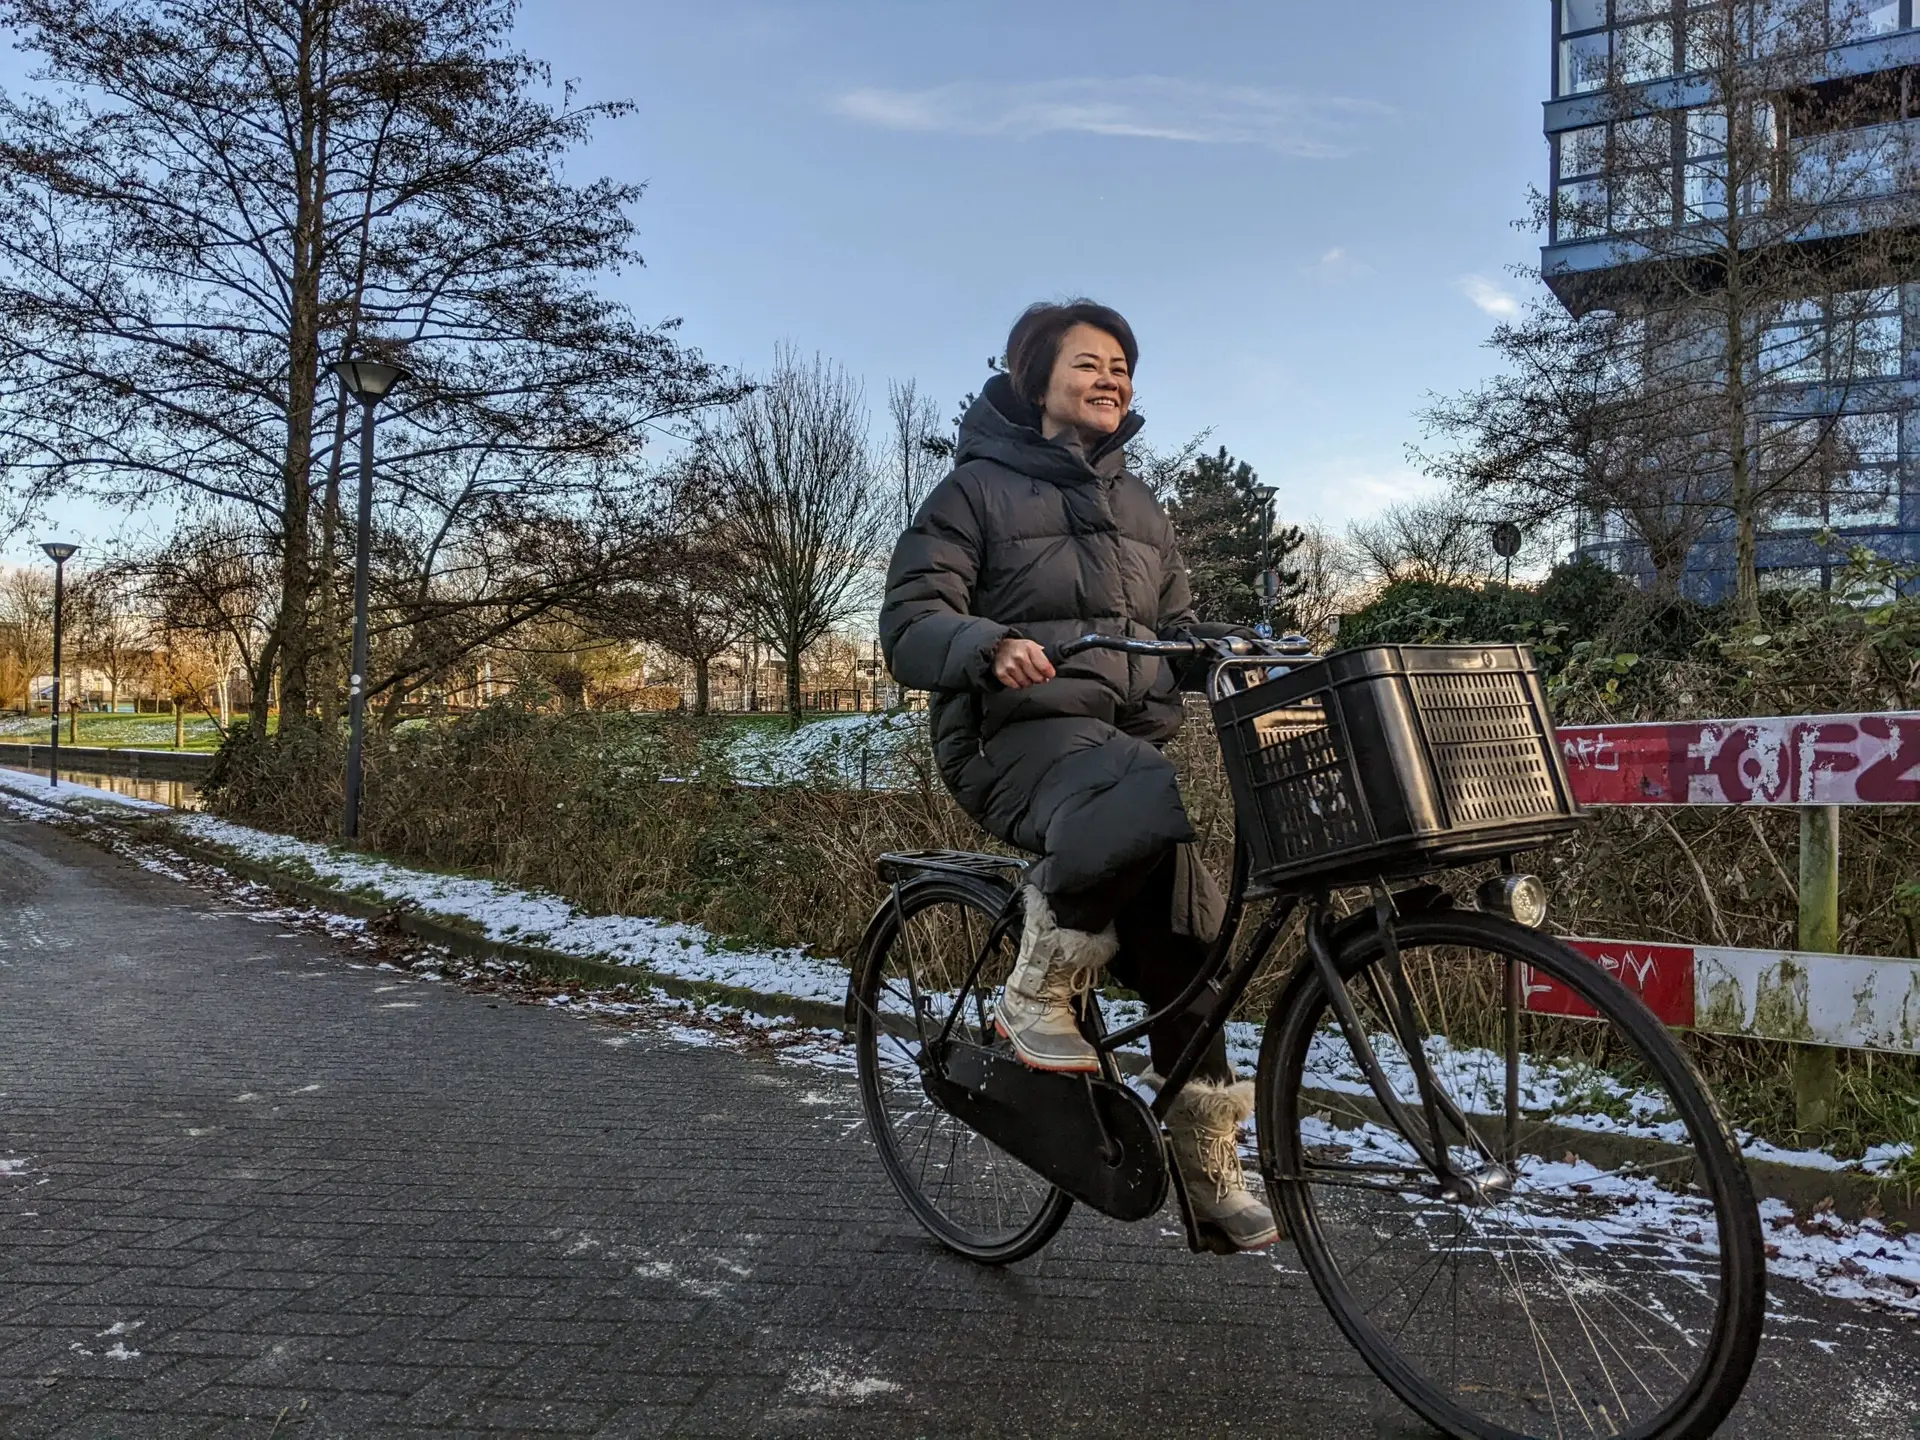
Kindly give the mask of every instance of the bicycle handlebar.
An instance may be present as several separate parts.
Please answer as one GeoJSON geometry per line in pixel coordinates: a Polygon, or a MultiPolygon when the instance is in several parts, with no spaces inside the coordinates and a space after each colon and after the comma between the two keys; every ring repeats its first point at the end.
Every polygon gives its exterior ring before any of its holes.
{"type": "Polygon", "coordinates": [[[1232,636],[1215,639],[1165,640],[1146,640],[1096,634],[1088,634],[1044,649],[1049,662],[1055,665],[1089,650],[1100,649],[1166,658],[1194,657],[1206,654],[1216,654],[1225,657],[1267,657],[1297,660],[1311,658],[1311,643],[1305,636],[1291,635],[1268,641],[1232,636]]]}

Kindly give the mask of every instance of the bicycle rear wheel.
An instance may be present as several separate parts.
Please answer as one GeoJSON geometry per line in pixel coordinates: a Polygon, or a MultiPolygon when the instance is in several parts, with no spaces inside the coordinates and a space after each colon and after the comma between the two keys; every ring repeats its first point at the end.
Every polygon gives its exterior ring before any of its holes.
{"type": "Polygon", "coordinates": [[[1057,1231],[1073,1205],[1071,1198],[937,1105],[922,1081],[922,1060],[952,1017],[951,1038],[972,1045],[1006,1048],[993,1029],[992,1002],[1011,968],[1018,946],[1018,913],[1003,921],[1008,887],[964,876],[928,875],[905,884],[872,930],[854,976],[856,1053],[861,1096],[870,1132],[888,1176],[917,1219],[944,1245],[974,1260],[1001,1265],[1035,1254],[1057,1231]],[[986,957],[971,987],[961,990],[983,949],[986,957]]]}
{"type": "Polygon", "coordinates": [[[1738,1150],[1689,1062],[1657,1020],[1616,979],[1554,940],[1488,914],[1431,910],[1395,923],[1410,1009],[1397,1002],[1386,949],[1373,926],[1347,932],[1336,965],[1398,1109],[1368,1085],[1315,969],[1307,966],[1275,1007],[1260,1059],[1258,1128],[1262,1167],[1298,1242],[1302,1261],[1340,1326],[1378,1375],[1431,1424],[1459,1438],[1596,1435],[1682,1440],[1710,1435],[1736,1403],[1757,1351],[1765,1300],[1763,1245],[1753,1193],[1738,1150]],[[1578,996],[1592,1018],[1537,1015],[1522,1008],[1523,987],[1545,977],[1578,996]],[[1408,1042],[1419,1045],[1457,1114],[1423,1108],[1408,1042]],[[1444,1189],[1419,1157],[1437,1123],[1457,1183],[1444,1189]]]}

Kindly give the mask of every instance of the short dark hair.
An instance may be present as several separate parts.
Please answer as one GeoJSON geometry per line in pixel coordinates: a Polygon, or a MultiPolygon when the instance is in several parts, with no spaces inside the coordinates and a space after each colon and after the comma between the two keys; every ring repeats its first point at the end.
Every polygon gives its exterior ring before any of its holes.
{"type": "Polygon", "coordinates": [[[1016,321],[1008,337],[1005,360],[1016,395],[1037,409],[1042,405],[1064,337],[1075,325],[1085,324],[1105,332],[1120,344],[1130,372],[1137,366],[1138,346],[1132,327],[1116,310],[1083,297],[1060,303],[1042,302],[1029,306],[1016,321]]]}

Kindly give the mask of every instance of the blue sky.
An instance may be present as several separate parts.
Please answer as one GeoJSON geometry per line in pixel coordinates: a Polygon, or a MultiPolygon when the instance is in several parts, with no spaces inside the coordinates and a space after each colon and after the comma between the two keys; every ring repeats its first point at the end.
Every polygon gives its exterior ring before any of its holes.
{"type": "MultiPolygon", "coordinates": [[[[1548,76],[1548,6],[1537,0],[1351,3],[929,0],[656,1],[526,0],[520,39],[588,100],[631,98],[638,108],[574,158],[571,169],[646,183],[636,214],[646,264],[611,283],[642,318],[684,317],[686,338],[726,364],[761,368],[781,340],[837,358],[863,379],[877,411],[890,379],[917,378],[948,414],[980,382],[1014,315],[1030,300],[1086,292],[1126,312],[1143,342],[1137,390],[1154,441],[1174,444],[1204,427],[1280,489],[1286,518],[1341,523],[1421,487],[1404,458],[1424,393],[1469,385],[1493,363],[1481,347],[1497,315],[1522,289],[1505,268],[1534,257],[1536,240],[1511,225],[1547,166],[1538,118],[1548,76]]],[[[66,527],[99,541],[113,518],[72,512],[66,527]]]]}

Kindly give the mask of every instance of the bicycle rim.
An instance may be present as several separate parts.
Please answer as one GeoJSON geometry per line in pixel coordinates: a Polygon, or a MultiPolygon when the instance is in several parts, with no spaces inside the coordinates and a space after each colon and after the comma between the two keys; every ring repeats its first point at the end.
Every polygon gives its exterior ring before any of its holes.
{"type": "Polygon", "coordinates": [[[1263,1168],[1297,1238],[1303,1263],[1347,1336],[1406,1403],[1448,1434],[1467,1437],[1616,1436],[1684,1440],[1711,1434],[1737,1400],[1756,1353],[1764,1305],[1764,1263],[1757,1211],[1743,1164],[1702,1084],[1667,1032],[1616,980],[1552,939],[1484,914],[1430,911],[1396,925],[1417,1036],[1441,1087],[1456,1103],[1471,1137],[1440,1116],[1451,1168],[1470,1179],[1446,1196],[1416,1156],[1431,1127],[1392,1017],[1399,1009],[1378,935],[1370,928],[1350,933],[1337,964],[1400,1110],[1395,1118],[1367,1084],[1316,975],[1306,974],[1277,1005],[1262,1054],[1259,1129],[1263,1168]],[[1536,1015],[1508,1001],[1543,976],[1578,995],[1593,1018],[1536,1015]]]}
{"type": "Polygon", "coordinates": [[[856,979],[856,1044],[861,1094],[870,1132],[890,1179],[916,1217],[941,1242],[972,1259],[1006,1264],[1036,1252],[1055,1234],[1071,1207],[1071,1198],[934,1103],[922,1082],[921,1057],[953,1016],[951,1039],[975,1045],[1006,1047],[993,1030],[991,1005],[1017,954],[1017,926],[996,928],[1007,892],[999,886],[946,877],[929,877],[904,886],[898,907],[875,932],[856,979]],[[976,958],[992,942],[974,986],[959,993],[976,958]]]}

